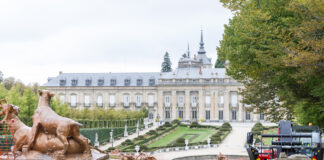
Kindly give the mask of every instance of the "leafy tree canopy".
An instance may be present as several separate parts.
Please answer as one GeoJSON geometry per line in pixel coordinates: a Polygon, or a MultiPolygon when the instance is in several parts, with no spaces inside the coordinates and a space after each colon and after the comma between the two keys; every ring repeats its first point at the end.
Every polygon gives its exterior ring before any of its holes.
{"type": "Polygon", "coordinates": [[[234,12],[234,16],[225,27],[223,38],[217,50],[221,60],[229,60],[230,63],[226,73],[243,83],[245,87],[241,92],[243,96],[243,103],[251,105],[251,110],[258,112],[263,112],[269,116],[270,120],[275,121],[282,119],[295,119],[302,124],[306,124],[309,122],[324,127],[324,42],[323,38],[324,32],[324,1],[320,0],[278,0],[274,1],[262,0],[220,0],[225,6],[234,12]]]}

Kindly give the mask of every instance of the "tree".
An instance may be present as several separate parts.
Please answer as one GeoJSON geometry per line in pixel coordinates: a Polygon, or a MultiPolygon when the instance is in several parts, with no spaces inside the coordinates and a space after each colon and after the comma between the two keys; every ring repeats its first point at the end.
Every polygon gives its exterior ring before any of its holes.
{"type": "Polygon", "coordinates": [[[227,74],[244,84],[245,88],[241,92],[244,104],[250,104],[254,112],[263,112],[269,116],[271,121],[277,121],[281,119],[294,119],[295,116],[300,124],[306,124],[309,122],[323,127],[324,115],[324,44],[323,36],[324,34],[324,5],[323,1],[319,0],[307,1],[309,0],[279,0],[275,1],[257,0],[248,1],[226,0],[221,0],[225,6],[234,12],[234,16],[226,26],[220,46],[217,49],[220,59],[230,61],[227,74]]]}
{"type": "Polygon", "coordinates": [[[15,78],[13,77],[9,77],[5,79],[4,79],[3,83],[6,89],[9,90],[14,86],[15,82],[15,78]]]}
{"type": "Polygon", "coordinates": [[[172,71],[170,57],[169,58],[169,54],[167,51],[164,56],[164,60],[162,64],[162,67],[161,72],[171,72],[172,71]]]}
{"type": "Polygon", "coordinates": [[[4,82],[3,81],[3,74],[0,70],[0,83],[4,82]]]}
{"type": "Polygon", "coordinates": [[[218,58],[215,64],[215,68],[225,68],[225,61],[223,60],[221,60],[218,58]]]}

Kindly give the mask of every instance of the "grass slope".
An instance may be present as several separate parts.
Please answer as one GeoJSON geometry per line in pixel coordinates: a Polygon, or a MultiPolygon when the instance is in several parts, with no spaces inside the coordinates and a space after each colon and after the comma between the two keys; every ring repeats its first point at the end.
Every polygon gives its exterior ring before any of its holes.
{"type": "MultiPolygon", "coordinates": [[[[148,145],[148,147],[153,147],[166,146],[170,143],[178,138],[179,138],[185,134],[199,134],[199,136],[191,140],[189,143],[194,143],[204,141],[214,133],[217,131],[215,129],[199,128],[191,128],[182,126],[178,126],[175,131],[167,135],[156,141],[151,144],[148,145]]],[[[185,139],[189,139],[191,136],[189,135],[184,137],[185,139]]]]}

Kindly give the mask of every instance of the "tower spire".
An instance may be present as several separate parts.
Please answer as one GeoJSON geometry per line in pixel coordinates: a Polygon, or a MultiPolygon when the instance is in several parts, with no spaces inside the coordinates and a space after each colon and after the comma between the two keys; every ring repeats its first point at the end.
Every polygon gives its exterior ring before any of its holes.
{"type": "Polygon", "coordinates": [[[206,52],[204,48],[203,35],[203,31],[201,28],[201,39],[199,45],[200,43],[200,47],[198,53],[199,54],[205,54],[206,52]]]}
{"type": "Polygon", "coordinates": [[[189,43],[188,41],[187,53],[187,57],[190,58],[190,51],[189,47],[189,43]]]}

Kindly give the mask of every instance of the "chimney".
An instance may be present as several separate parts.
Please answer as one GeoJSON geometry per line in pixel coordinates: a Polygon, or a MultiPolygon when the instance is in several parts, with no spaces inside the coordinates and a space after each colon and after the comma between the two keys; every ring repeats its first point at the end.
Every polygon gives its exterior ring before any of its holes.
{"type": "Polygon", "coordinates": [[[199,74],[202,74],[202,67],[200,65],[200,69],[199,74]]]}
{"type": "Polygon", "coordinates": [[[194,56],[194,60],[197,60],[196,53],[194,56]]]}
{"type": "Polygon", "coordinates": [[[63,74],[63,71],[59,71],[59,75],[63,74]]]}

